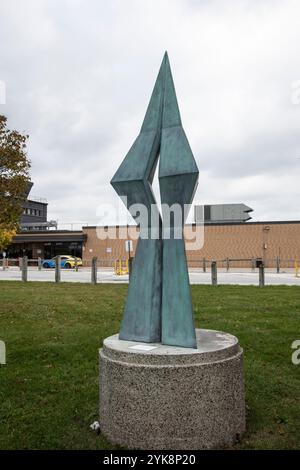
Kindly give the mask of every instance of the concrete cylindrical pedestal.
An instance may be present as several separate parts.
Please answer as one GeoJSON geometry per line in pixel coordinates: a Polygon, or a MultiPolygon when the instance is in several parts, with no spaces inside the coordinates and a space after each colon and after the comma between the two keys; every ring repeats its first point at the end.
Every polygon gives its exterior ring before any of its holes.
{"type": "Polygon", "coordinates": [[[193,449],[218,448],[230,445],[245,431],[245,408],[243,366],[243,351],[239,346],[237,338],[229,334],[211,330],[196,330],[198,349],[192,349],[162,345],[119,340],[118,335],[106,338],[100,353],[100,424],[101,430],[111,442],[133,449],[193,449]]]}

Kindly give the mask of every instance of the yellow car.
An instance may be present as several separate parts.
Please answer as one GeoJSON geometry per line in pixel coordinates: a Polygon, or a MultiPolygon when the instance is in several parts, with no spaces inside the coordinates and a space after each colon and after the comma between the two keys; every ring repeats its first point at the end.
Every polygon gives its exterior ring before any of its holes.
{"type": "MultiPolygon", "coordinates": [[[[75,258],[74,256],[66,255],[61,255],[61,267],[66,269],[75,268],[75,258]]],[[[50,260],[44,260],[42,264],[43,268],[55,268],[55,265],[56,257],[55,257],[50,260]]],[[[82,259],[78,257],[76,257],[77,262],[77,266],[82,266],[82,259]]]]}

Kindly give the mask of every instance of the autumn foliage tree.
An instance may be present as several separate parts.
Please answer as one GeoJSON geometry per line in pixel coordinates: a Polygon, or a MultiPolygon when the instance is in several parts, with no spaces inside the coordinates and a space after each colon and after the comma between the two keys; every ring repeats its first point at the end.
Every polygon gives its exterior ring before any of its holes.
{"type": "Polygon", "coordinates": [[[27,157],[26,146],[28,137],[15,130],[11,130],[7,128],[7,118],[0,114],[0,250],[4,250],[8,246],[18,227],[23,208],[23,204],[30,179],[29,175],[30,163],[27,157]]]}

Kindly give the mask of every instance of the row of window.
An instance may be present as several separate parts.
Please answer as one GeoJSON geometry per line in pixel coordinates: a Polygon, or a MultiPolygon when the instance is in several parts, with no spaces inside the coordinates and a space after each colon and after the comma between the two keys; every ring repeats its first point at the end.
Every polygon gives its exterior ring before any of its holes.
{"type": "Polygon", "coordinates": [[[24,208],[23,213],[25,215],[29,215],[40,216],[42,215],[42,211],[38,209],[28,208],[24,208]]]}

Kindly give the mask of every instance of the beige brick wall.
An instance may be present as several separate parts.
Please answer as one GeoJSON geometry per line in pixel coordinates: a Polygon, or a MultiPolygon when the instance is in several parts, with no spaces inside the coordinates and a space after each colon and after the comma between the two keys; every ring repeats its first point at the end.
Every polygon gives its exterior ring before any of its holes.
{"type": "MultiPolygon", "coordinates": [[[[194,251],[187,251],[187,256],[190,266],[202,266],[202,258],[209,260],[215,259],[222,265],[221,261],[227,258],[236,260],[241,259],[249,259],[259,257],[264,259],[267,266],[271,267],[275,266],[275,260],[278,255],[281,260],[282,267],[293,267],[293,261],[296,255],[300,262],[300,222],[287,223],[277,223],[273,222],[259,223],[252,223],[225,225],[205,225],[204,230],[204,244],[202,248],[194,251]]],[[[115,230],[116,239],[105,239],[100,239],[97,234],[104,238],[106,233],[105,227],[84,227],[83,232],[87,234],[87,240],[84,247],[83,258],[85,264],[89,264],[93,256],[97,256],[103,265],[111,266],[115,259],[120,258],[126,259],[128,255],[125,249],[125,239],[133,239],[128,230],[136,235],[136,227],[109,228],[108,230],[115,230]],[[119,235],[124,236],[122,240],[119,235]]],[[[233,261],[230,266],[243,267],[250,266],[250,262],[233,261]]],[[[136,240],[133,240],[133,248],[136,249],[136,240]]],[[[202,230],[198,226],[196,230],[202,230]]]]}
{"type": "Polygon", "coordinates": [[[137,235],[137,231],[135,227],[126,228],[128,227],[109,227],[108,229],[112,236],[113,235],[112,230],[115,230],[116,239],[107,238],[107,230],[103,227],[83,227],[83,233],[87,233],[87,240],[83,247],[83,254],[82,256],[84,265],[89,265],[93,256],[98,256],[98,263],[108,266],[112,266],[115,260],[120,258],[127,259],[128,255],[125,248],[125,241],[128,240],[132,240],[133,247],[133,256],[136,248],[137,240],[133,240],[131,235],[133,231],[137,235]]]}

